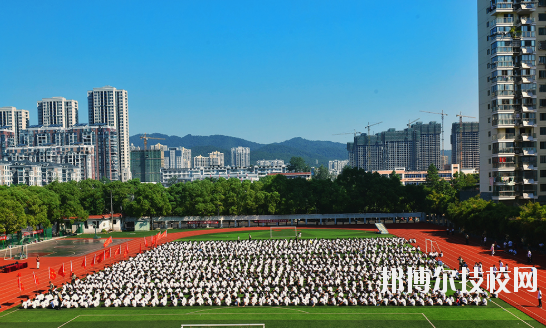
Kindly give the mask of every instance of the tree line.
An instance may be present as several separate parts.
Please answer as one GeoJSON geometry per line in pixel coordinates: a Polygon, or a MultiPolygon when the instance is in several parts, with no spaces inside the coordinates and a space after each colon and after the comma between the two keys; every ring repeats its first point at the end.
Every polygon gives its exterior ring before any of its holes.
{"type": "MultiPolygon", "coordinates": [[[[457,176],[451,184],[441,180],[431,172],[431,178],[427,185],[402,185],[397,175],[383,176],[377,173],[371,173],[355,168],[347,168],[333,180],[325,169],[317,171],[313,179],[289,179],[282,175],[267,176],[255,182],[241,181],[237,178],[225,179],[208,179],[184,183],[174,183],[166,187],[160,184],[140,183],[139,179],[126,182],[99,180],[60,183],[55,181],[44,187],[20,185],[0,186],[0,233],[13,233],[29,226],[46,228],[57,222],[62,222],[66,219],[78,221],[86,220],[89,215],[107,214],[111,211],[132,217],[183,216],[296,214],[358,213],[375,212],[433,212],[443,207],[444,196],[438,196],[436,191],[454,190],[449,194],[455,197],[457,190],[469,184],[467,175],[457,176]]],[[[470,179],[470,185],[475,184],[474,180],[470,179]]]]}
{"type": "MultiPolygon", "coordinates": [[[[519,206],[509,206],[484,200],[476,197],[461,202],[460,191],[477,188],[478,176],[457,173],[451,181],[441,179],[435,166],[430,165],[425,184],[419,185],[402,185],[395,172],[385,176],[355,168],[346,168],[334,180],[323,166],[316,169],[313,179],[290,179],[281,175],[268,176],[255,182],[241,181],[237,178],[225,179],[208,179],[184,183],[173,183],[166,187],[160,184],[141,183],[137,179],[126,182],[100,180],[60,183],[56,181],[44,187],[20,185],[0,186],[0,233],[14,233],[28,226],[46,228],[64,220],[83,221],[90,215],[107,214],[111,211],[133,217],[239,215],[357,213],[382,212],[421,212],[446,217],[452,224],[466,232],[478,234],[485,232],[491,237],[500,239],[510,234],[513,238],[525,238],[531,242],[536,242],[546,234],[546,208],[537,203],[530,203],[519,206]]],[[[311,168],[303,161],[297,159],[292,161],[289,167],[292,171],[307,171],[311,168]]]]}

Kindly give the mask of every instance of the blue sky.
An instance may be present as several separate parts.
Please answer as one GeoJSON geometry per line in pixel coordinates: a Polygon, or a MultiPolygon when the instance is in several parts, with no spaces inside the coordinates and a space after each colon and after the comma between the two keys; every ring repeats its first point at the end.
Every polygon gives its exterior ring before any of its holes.
{"type": "Polygon", "coordinates": [[[262,143],[279,142],[295,137],[342,142],[351,141],[352,135],[334,135],[355,130],[363,132],[367,122],[384,122],[371,130],[377,132],[391,128],[404,129],[409,120],[440,121],[439,116],[418,112],[446,110],[446,149],[449,149],[449,132],[457,112],[478,117],[477,24],[475,1],[255,1],[6,1],[2,3],[0,26],[0,105],[30,110],[31,124],[37,124],[36,101],[47,97],[60,96],[79,101],[80,122],[87,122],[86,90],[111,85],[129,92],[130,134],[158,132],[177,136],[223,134],[262,143]]]}

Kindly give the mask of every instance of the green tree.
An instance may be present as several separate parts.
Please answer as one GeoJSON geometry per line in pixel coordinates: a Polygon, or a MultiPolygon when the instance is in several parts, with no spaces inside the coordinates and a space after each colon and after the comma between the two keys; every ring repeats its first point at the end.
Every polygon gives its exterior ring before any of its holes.
{"type": "Polygon", "coordinates": [[[463,172],[457,172],[453,175],[453,179],[451,180],[451,184],[456,191],[459,192],[463,190],[466,190],[476,188],[476,185],[478,181],[476,178],[476,175],[472,174],[466,174],[463,172]]]}
{"type": "Polygon", "coordinates": [[[145,216],[152,218],[153,217],[168,215],[171,211],[171,205],[169,201],[169,198],[165,189],[161,184],[156,184],[140,183],[137,188],[134,195],[134,200],[128,204],[127,212],[131,216],[138,218],[145,216]]]}
{"type": "Polygon", "coordinates": [[[305,163],[305,160],[301,157],[292,157],[288,166],[287,169],[292,172],[310,172],[311,170],[310,166],[305,163]]]}
{"type": "Polygon", "coordinates": [[[546,207],[542,206],[537,202],[529,202],[520,207],[520,211],[519,216],[524,222],[530,222],[545,220],[546,216],[546,207]]]}
{"type": "Polygon", "coordinates": [[[315,172],[314,179],[321,180],[331,180],[331,175],[328,169],[323,165],[319,166],[321,167],[315,169],[315,172]]]}
{"type": "MultiPolygon", "coordinates": [[[[89,179],[80,181],[76,184],[80,190],[80,202],[84,210],[88,213],[92,215],[99,215],[110,211],[106,209],[104,190],[105,184],[101,181],[89,179]]],[[[110,205],[109,198],[108,196],[108,205],[110,205]]]]}
{"type": "MultiPolygon", "coordinates": [[[[77,182],[73,181],[64,183],[60,183],[57,181],[53,181],[52,183],[46,186],[46,189],[53,191],[59,196],[60,203],[59,212],[59,216],[55,220],[61,224],[64,224],[66,219],[81,221],[87,220],[89,214],[83,207],[81,203],[81,191],[77,182]]],[[[58,224],[58,229],[61,227],[58,224]]]]}
{"type": "Polygon", "coordinates": [[[14,233],[22,229],[27,227],[27,217],[23,205],[16,199],[10,195],[5,190],[0,193],[0,232],[7,234],[14,233]]]}
{"type": "Polygon", "coordinates": [[[26,215],[27,225],[31,226],[35,228],[40,225],[44,227],[49,227],[51,224],[48,215],[48,209],[46,203],[47,199],[42,200],[40,196],[36,191],[38,187],[29,187],[25,185],[20,185],[7,189],[6,191],[11,197],[23,206],[26,215]]]}
{"type": "Polygon", "coordinates": [[[428,168],[427,173],[426,181],[426,185],[429,189],[434,190],[438,190],[438,183],[439,185],[441,179],[439,175],[438,170],[435,165],[431,163],[428,168]]]}

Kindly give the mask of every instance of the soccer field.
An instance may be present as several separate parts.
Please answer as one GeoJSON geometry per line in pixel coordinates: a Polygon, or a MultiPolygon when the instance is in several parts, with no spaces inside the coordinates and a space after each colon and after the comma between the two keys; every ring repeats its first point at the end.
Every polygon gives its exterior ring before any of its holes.
{"type": "MultiPolygon", "coordinates": [[[[297,229],[297,233],[301,233],[303,239],[321,238],[325,239],[346,238],[358,238],[393,237],[393,234],[381,235],[374,232],[362,230],[352,230],[333,228],[331,229],[323,228],[321,229],[297,229]]],[[[251,230],[250,227],[248,231],[226,232],[220,232],[202,235],[193,236],[179,239],[181,241],[219,240],[237,240],[238,235],[241,240],[247,240],[250,234],[253,240],[260,239],[271,239],[271,230],[251,230]]],[[[295,238],[295,232],[294,227],[287,229],[283,227],[281,229],[273,227],[273,239],[295,238]],[[290,232],[292,235],[288,236],[290,232]]]]}
{"type": "Polygon", "coordinates": [[[226,324],[261,323],[268,327],[397,327],[462,327],[545,327],[531,318],[497,298],[486,307],[469,306],[465,307],[351,307],[308,307],[304,306],[288,307],[196,307],[136,308],[102,308],[53,310],[47,309],[38,309],[32,310],[16,309],[0,314],[0,327],[36,327],[45,328],[62,327],[66,328],[95,327],[128,327],[132,328],[149,327],[179,327],[190,324],[226,324]]]}
{"type": "MultiPolygon", "coordinates": [[[[546,327],[500,299],[492,299],[487,306],[358,306],[258,306],[236,307],[232,306],[154,307],[120,307],[54,310],[50,309],[28,309],[16,308],[0,313],[0,327],[38,327],[42,328],[53,327],[77,328],[84,327],[118,327],[122,328],[153,327],[190,327],[187,325],[213,325],[217,327],[227,324],[237,325],[244,324],[262,324],[266,327],[400,327],[408,328],[415,327],[513,327],[546,327]]],[[[365,238],[388,237],[393,235],[378,235],[371,231],[339,229],[298,229],[302,234],[302,238],[365,238]]],[[[237,240],[238,235],[243,240],[248,239],[248,234],[252,234],[252,239],[270,239],[271,230],[250,230],[231,232],[221,232],[178,239],[181,241],[198,240],[237,240]]]]}

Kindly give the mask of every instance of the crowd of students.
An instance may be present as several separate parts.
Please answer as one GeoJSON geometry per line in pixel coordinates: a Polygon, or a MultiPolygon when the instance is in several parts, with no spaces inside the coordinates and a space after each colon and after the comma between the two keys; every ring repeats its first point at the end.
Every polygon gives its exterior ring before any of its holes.
{"type": "Polygon", "coordinates": [[[398,292],[383,288],[382,269],[401,268],[405,273],[409,267],[415,269],[422,267],[432,271],[443,270],[438,253],[425,254],[419,251],[402,238],[352,238],[348,239],[305,239],[175,242],[164,244],[87,276],[59,286],[50,288],[49,292],[23,302],[22,308],[55,308],[124,307],[191,306],[367,306],[394,305],[398,306],[487,305],[487,296],[485,292],[471,294],[457,290],[451,295],[435,289],[426,290],[416,287],[409,291],[398,292]]]}

